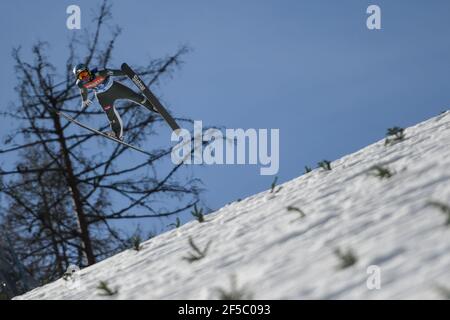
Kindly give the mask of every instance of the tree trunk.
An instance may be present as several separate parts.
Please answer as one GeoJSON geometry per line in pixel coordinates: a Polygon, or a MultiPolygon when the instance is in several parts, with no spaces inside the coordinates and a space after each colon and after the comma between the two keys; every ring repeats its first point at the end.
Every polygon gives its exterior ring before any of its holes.
{"type": "Polygon", "coordinates": [[[54,125],[57,133],[66,171],[66,176],[67,182],[71,191],[78,222],[80,235],[82,241],[86,259],[88,265],[95,264],[96,260],[93,251],[91,239],[89,233],[89,228],[82,204],[80,191],[78,187],[78,182],[73,170],[73,167],[62,128],[59,116],[55,114],[53,118],[54,120],[54,125]]]}
{"type": "Polygon", "coordinates": [[[46,230],[51,242],[53,250],[55,257],[57,270],[58,274],[62,274],[64,271],[63,264],[63,260],[59,252],[58,243],[56,237],[56,233],[53,227],[53,223],[51,217],[49,206],[48,207],[47,194],[44,185],[42,181],[41,176],[38,177],[39,187],[42,194],[43,206],[44,206],[42,214],[43,225],[48,230],[46,230]]]}

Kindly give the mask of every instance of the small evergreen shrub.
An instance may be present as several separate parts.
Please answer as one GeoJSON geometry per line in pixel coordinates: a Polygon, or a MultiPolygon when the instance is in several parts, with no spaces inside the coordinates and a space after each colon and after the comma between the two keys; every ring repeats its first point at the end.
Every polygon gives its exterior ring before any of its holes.
{"type": "Polygon", "coordinates": [[[216,288],[215,291],[217,292],[219,300],[250,300],[253,298],[253,294],[249,292],[246,288],[238,288],[237,283],[237,279],[235,275],[232,275],[230,281],[230,289],[228,290],[220,288],[216,288]]]}
{"type": "Polygon", "coordinates": [[[445,215],[446,215],[447,219],[445,223],[446,226],[450,226],[450,206],[444,203],[437,201],[429,201],[427,204],[439,210],[445,215]]]}
{"type": "Polygon", "coordinates": [[[331,166],[331,162],[326,160],[325,160],[318,162],[318,167],[323,169],[327,171],[331,171],[332,170],[331,166]]]}
{"type": "Polygon", "coordinates": [[[404,140],[405,136],[404,129],[399,127],[394,127],[388,129],[386,134],[385,145],[391,145],[404,140]]]}
{"type": "Polygon", "coordinates": [[[345,269],[350,267],[357,263],[357,258],[354,252],[350,249],[349,248],[346,252],[340,251],[342,250],[338,248],[335,250],[335,254],[339,260],[340,263],[338,267],[340,269],[345,269]]]}
{"type": "Polygon", "coordinates": [[[208,250],[211,243],[211,241],[209,241],[204,250],[200,250],[194,242],[192,238],[193,237],[189,237],[189,244],[192,250],[187,257],[183,257],[182,259],[187,261],[190,263],[203,259],[206,255],[208,250]]]}
{"type": "Polygon", "coordinates": [[[101,280],[97,288],[100,292],[99,295],[104,296],[113,296],[117,294],[118,292],[118,288],[112,289],[108,286],[107,282],[101,280]]]}
{"type": "Polygon", "coordinates": [[[381,179],[387,179],[391,178],[394,174],[391,170],[385,167],[383,167],[379,165],[374,165],[370,170],[370,172],[372,175],[381,179]]]}
{"type": "Polygon", "coordinates": [[[293,206],[288,206],[287,208],[288,212],[294,212],[299,214],[298,220],[299,219],[301,219],[305,217],[306,215],[302,210],[297,207],[293,206]]]}
{"type": "Polygon", "coordinates": [[[283,188],[281,187],[276,188],[277,184],[278,177],[276,176],[273,181],[271,185],[271,189],[270,193],[276,193],[278,192],[283,188]]]}
{"type": "Polygon", "coordinates": [[[192,216],[194,216],[197,220],[197,221],[201,223],[205,222],[203,212],[203,208],[201,208],[199,209],[195,203],[194,208],[191,212],[192,216]]]}

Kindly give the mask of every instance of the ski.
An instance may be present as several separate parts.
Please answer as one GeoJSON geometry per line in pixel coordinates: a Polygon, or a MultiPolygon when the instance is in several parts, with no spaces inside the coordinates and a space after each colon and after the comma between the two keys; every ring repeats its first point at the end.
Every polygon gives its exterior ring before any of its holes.
{"type": "Polygon", "coordinates": [[[172,129],[174,131],[180,129],[179,125],[176,122],[172,117],[162,105],[156,97],[151,91],[144,83],[138,75],[124,62],[121,67],[122,70],[130,79],[140,90],[164,119],[172,129]]]}
{"type": "Polygon", "coordinates": [[[145,154],[149,156],[153,156],[152,154],[146,151],[132,145],[120,140],[110,136],[105,133],[98,130],[92,128],[82,123],[68,115],[63,112],[54,110],[56,113],[71,122],[81,127],[106,138],[121,144],[125,146],[141,153],[145,154]]]}

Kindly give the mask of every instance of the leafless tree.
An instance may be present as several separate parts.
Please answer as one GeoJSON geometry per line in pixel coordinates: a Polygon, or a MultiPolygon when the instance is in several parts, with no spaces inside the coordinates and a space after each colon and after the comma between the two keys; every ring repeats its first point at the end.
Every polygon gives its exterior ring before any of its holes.
{"type": "MultiPolygon", "coordinates": [[[[79,94],[71,71],[73,65],[80,61],[88,65],[106,67],[110,62],[120,29],[109,25],[111,18],[111,6],[104,0],[93,21],[95,25],[94,31],[73,39],[68,46],[67,60],[61,74],[47,55],[49,45],[41,41],[32,47],[32,61],[24,60],[20,47],[13,50],[18,82],[16,89],[19,103],[12,104],[2,115],[19,124],[18,129],[4,138],[4,148],[0,153],[18,159],[15,164],[0,168],[0,175],[3,179],[0,190],[7,200],[8,206],[3,223],[14,231],[14,244],[29,273],[35,275],[37,279],[53,279],[63,273],[69,264],[90,265],[122,248],[127,237],[111,225],[111,221],[125,219],[160,218],[178,214],[194,206],[199,200],[199,181],[181,172],[182,164],[174,165],[170,162],[170,146],[151,150],[151,157],[137,154],[120,144],[109,141],[60,118],[54,110],[62,111],[83,122],[104,121],[100,131],[108,127],[103,111],[89,109],[81,112],[79,94]]],[[[158,126],[165,125],[161,117],[131,102],[120,102],[118,109],[124,119],[126,136],[129,143],[140,146],[156,135],[158,126]]],[[[170,75],[181,63],[181,58],[189,49],[182,47],[173,54],[165,58],[152,60],[143,66],[133,66],[149,87],[154,87],[162,77],[170,75]]],[[[175,118],[181,123],[191,123],[189,119],[175,118]]]]}
{"type": "Polygon", "coordinates": [[[37,282],[26,272],[25,268],[19,259],[15,251],[12,243],[7,231],[2,228],[0,230],[0,300],[10,299],[18,294],[29,290],[36,286],[37,282]]]}

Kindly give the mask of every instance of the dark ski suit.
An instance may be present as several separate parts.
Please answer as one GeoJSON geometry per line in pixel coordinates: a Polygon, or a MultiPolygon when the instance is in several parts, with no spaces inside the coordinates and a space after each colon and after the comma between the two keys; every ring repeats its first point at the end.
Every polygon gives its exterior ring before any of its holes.
{"type": "Polygon", "coordinates": [[[119,70],[106,69],[102,70],[93,69],[91,71],[92,77],[87,81],[77,80],[77,86],[79,87],[83,102],[85,102],[88,98],[88,89],[92,89],[94,91],[99,103],[107,115],[111,127],[117,138],[121,139],[123,135],[123,126],[121,118],[114,106],[114,102],[118,99],[126,99],[141,105],[155,112],[156,112],[144,95],[136,93],[131,89],[118,82],[112,80],[112,77],[117,76],[127,76],[123,71],[119,70]]]}

